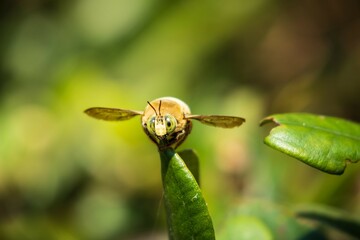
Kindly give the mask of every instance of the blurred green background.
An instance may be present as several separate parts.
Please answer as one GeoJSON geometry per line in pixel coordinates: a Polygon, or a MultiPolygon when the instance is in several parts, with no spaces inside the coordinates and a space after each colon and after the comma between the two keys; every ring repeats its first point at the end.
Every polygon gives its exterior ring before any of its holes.
{"type": "Polygon", "coordinates": [[[93,120],[82,113],[85,108],[97,106],[143,110],[147,101],[163,96],[173,96],[185,100],[196,114],[225,114],[243,116],[247,121],[241,128],[229,130],[214,128],[195,123],[192,134],[180,149],[194,148],[200,157],[202,187],[217,232],[228,214],[245,199],[261,199],[286,206],[309,203],[328,205],[356,214],[360,213],[360,187],[359,164],[350,165],[343,176],[331,176],[313,169],[264,145],[261,141],[269,129],[259,128],[258,123],[264,116],[275,113],[304,111],[341,117],[360,122],[360,3],[356,0],[311,1],[307,0],[277,1],[273,0],[179,1],[144,0],[123,1],[109,0],[79,0],[75,1],[43,0],[17,1],[5,0],[0,3],[1,52],[0,87],[0,239],[166,239],[165,217],[161,203],[162,193],[159,156],[156,147],[142,131],[139,118],[117,123],[93,120]]]}

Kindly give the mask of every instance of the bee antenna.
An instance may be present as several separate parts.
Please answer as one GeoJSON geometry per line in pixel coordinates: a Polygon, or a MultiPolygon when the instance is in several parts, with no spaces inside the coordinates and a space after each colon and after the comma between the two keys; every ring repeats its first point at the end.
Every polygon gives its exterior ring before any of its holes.
{"type": "MultiPolygon", "coordinates": [[[[152,104],[148,101],[147,100],[148,105],[153,109],[156,115],[158,115],[157,111],[156,110],[153,105],[150,105],[152,104]]],[[[161,105],[161,100],[160,103],[161,105]]]]}
{"type": "Polygon", "coordinates": [[[162,101],[160,99],[158,111],[159,112],[159,116],[161,116],[161,112],[160,112],[162,101]]]}

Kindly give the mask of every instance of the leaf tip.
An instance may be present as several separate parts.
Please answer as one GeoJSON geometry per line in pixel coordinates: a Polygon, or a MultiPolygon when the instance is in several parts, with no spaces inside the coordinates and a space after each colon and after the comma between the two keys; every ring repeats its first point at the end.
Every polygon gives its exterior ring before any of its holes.
{"type": "Polygon", "coordinates": [[[280,125],[279,122],[276,121],[274,116],[269,116],[265,118],[260,121],[259,125],[260,127],[266,124],[270,123],[274,123],[276,125],[280,125]]]}

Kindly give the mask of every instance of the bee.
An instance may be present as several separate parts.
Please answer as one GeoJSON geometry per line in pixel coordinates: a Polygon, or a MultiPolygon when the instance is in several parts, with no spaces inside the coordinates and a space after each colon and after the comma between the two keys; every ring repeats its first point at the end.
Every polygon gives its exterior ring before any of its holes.
{"type": "Polygon", "coordinates": [[[245,122],[244,118],[232,116],[212,115],[192,115],[189,106],[179,99],[172,97],[162,97],[146,103],[148,103],[144,111],[139,111],[114,108],[95,107],[87,109],[84,112],[88,115],[97,119],[109,121],[118,121],[127,120],[139,115],[141,116],[141,121],[143,129],[150,139],[158,146],[159,150],[163,150],[167,148],[171,148],[175,149],[182,144],[190,133],[192,128],[192,124],[191,120],[197,120],[204,124],[217,127],[228,128],[238,127],[245,122]]]}

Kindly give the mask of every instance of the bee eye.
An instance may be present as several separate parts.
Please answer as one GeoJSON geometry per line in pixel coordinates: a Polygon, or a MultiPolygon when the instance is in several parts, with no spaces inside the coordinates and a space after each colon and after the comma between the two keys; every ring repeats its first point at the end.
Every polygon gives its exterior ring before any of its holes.
{"type": "Polygon", "coordinates": [[[177,122],[174,116],[167,114],[166,116],[165,114],[165,119],[166,129],[167,133],[171,133],[175,130],[177,123],[177,122]]]}
{"type": "Polygon", "coordinates": [[[153,117],[149,118],[149,120],[147,122],[146,127],[148,131],[152,134],[155,134],[155,119],[156,119],[154,115],[153,117]]]}

